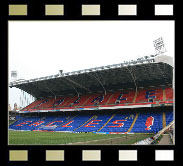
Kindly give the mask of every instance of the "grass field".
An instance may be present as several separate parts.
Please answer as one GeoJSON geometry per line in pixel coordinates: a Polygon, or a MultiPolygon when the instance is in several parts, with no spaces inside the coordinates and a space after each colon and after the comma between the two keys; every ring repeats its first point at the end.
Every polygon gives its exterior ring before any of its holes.
{"type": "Polygon", "coordinates": [[[65,144],[70,145],[111,145],[118,144],[116,145],[123,144],[132,144],[143,139],[154,136],[152,135],[154,134],[104,134],[84,133],[71,133],[53,132],[49,132],[29,131],[9,131],[9,145],[61,145],[65,144]]]}

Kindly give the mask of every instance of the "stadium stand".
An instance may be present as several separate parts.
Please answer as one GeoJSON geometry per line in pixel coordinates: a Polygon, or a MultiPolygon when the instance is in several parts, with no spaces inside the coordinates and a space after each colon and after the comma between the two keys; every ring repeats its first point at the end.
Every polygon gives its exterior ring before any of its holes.
{"type": "Polygon", "coordinates": [[[107,102],[110,98],[112,95],[113,94],[109,92],[109,94],[108,92],[105,96],[104,94],[104,98],[99,104],[99,105],[103,105],[107,103],[107,102]]]}
{"type": "Polygon", "coordinates": [[[15,87],[33,95],[36,99],[33,103],[18,111],[19,117],[15,122],[9,125],[9,130],[38,131],[63,132],[75,132],[73,133],[88,132],[114,134],[153,133],[157,133],[163,129],[174,120],[173,111],[173,91],[172,87],[173,73],[173,68],[166,63],[160,62],[156,63],[150,59],[145,59],[138,62],[130,62],[130,64],[121,64],[111,65],[71,72],[54,75],[46,77],[28,80],[24,80],[24,82],[12,82],[9,87],[15,87]],[[46,89],[44,85],[44,80],[47,85],[46,89]],[[33,93],[32,91],[36,86],[37,88],[33,93]]]}
{"type": "Polygon", "coordinates": [[[135,96],[135,91],[124,91],[120,92],[115,92],[111,99],[109,100],[108,104],[116,104],[119,103],[117,104],[122,103],[132,103],[133,102],[134,94],[135,96]]]}
{"type": "MultiPolygon", "coordinates": [[[[98,94],[90,94],[86,95],[86,94],[79,96],[81,97],[75,96],[64,96],[57,99],[53,98],[39,100],[39,99],[35,101],[23,109],[21,110],[24,111],[32,111],[32,109],[38,109],[42,110],[47,109],[62,108],[73,107],[77,107],[82,106],[83,108],[87,106],[106,105],[127,104],[132,104],[135,96],[135,91],[132,91],[128,90],[130,91],[126,91],[108,92],[106,95],[97,93],[98,94]]],[[[138,91],[138,93],[136,97],[136,102],[134,103],[141,104],[147,104],[156,101],[162,102],[163,100],[163,89],[157,88],[153,88],[155,89],[142,89],[138,91]]],[[[173,91],[170,87],[165,89],[166,98],[169,102],[173,100],[173,91]]]]}
{"type": "MultiPolygon", "coordinates": [[[[84,114],[85,113],[80,113],[77,115],[65,116],[67,115],[57,116],[43,116],[27,117],[23,117],[19,120],[9,126],[10,129],[17,130],[25,130],[54,131],[59,131],[82,132],[98,132],[96,131],[105,132],[118,132],[127,133],[133,122],[137,113],[135,112],[122,112],[120,113],[118,112],[114,114],[109,112],[105,113],[95,112],[95,114],[90,113],[84,114]]],[[[139,111],[138,114],[139,114],[130,132],[133,133],[156,133],[162,129],[163,127],[162,123],[162,119],[163,111],[139,111]]],[[[166,115],[166,124],[169,124],[173,119],[173,111],[165,111],[166,115]]]]}
{"type": "Polygon", "coordinates": [[[89,95],[84,95],[86,94],[83,95],[75,100],[73,103],[73,106],[81,106],[85,105],[85,104],[88,100],[89,99],[93,96],[89,95]]]}
{"type": "Polygon", "coordinates": [[[137,120],[134,126],[131,131],[131,132],[140,133],[147,133],[151,132],[156,133],[161,130],[163,126],[162,125],[162,113],[160,112],[155,113],[153,112],[154,113],[150,112],[152,113],[146,112],[148,113],[144,113],[139,115],[137,120]]]}
{"type": "Polygon", "coordinates": [[[80,132],[95,132],[101,128],[108,120],[108,119],[112,116],[107,114],[105,115],[101,115],[97,114],[99,115],[94,115],[94,119],[93,119],[83,126],[81,127],[77,130],[75,131],[80,132]]]}
{"type": "Polygon", "coordinates": [[[66,107],[74,105],[74,102],[77,102],[78,98],[77,96],[72,96],[68,102],[64,104],[64,107],[66,107]]]}
{"type": "Polygon", "coordinates": [[[135,115],[130,113],[125,113],[127,114],[116,114],[112,120],[110,121],[109,122],[102,130],[99,131],[103,132],[127,132],[131,125],[134,119],[135,115]]]}
{"type": "Polygon", "coordinates": [[[142,102],[148,102],[150,98],[151,99],[154,99],[154,101],[163,101],[163,90],[161,89],[145,89],[147,90],[142,90],[138,91],[138,94],[136,100],[137,103],[142,102]]]}
{"type": "Polygon", "coordinates": [[[35,101],[29,105],[24,108],[24,110],[28,110],[32,108],[34,108],[44,101],[44,99],[39,99],[35,101]]]}
{"type": "Polygon", "coordinates": [[[168,125],[172,120],[173,115],[173,111],[167,111],[165,115],[166,115],[166,125],[168,125]]]}
{"type": "Polygon", "coordinates": [[[81,125],[90,118],[88,117],[90,116],[75,116],[73,117],[68,121],[64,124],[56,128],[56,131],[72,131],[81,125]]]}
{"type": "Polygon", "coordinates": [[[166,88],[165,90],[166,96],[166,100],[169,100],[167,101],[172,100],[173,100],[173,89],[171,88],[166,88]]]}

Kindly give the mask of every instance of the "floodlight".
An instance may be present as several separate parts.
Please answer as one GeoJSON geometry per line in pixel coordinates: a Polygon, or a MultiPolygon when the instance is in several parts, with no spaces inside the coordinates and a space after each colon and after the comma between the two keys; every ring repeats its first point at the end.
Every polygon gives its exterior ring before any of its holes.
{"type": "Polygon", "coordinates": [[[59,70],[59,76],[62,76],[63,74],[63,70],[59,70]]]}
{"type": "Polygon", "coordinates": [[[17,79],[17,71],[11,71],[11,79],[12,81],[16,81],[17,79]]]}
{"type": "Polygon", "coordinates": [[[164,54],[162,53],[167,52],[166,47],[165,49],[163,38],[161,37],[157,39],[153,41],[153,42],[156,52],[157,55],[164,54]]]}

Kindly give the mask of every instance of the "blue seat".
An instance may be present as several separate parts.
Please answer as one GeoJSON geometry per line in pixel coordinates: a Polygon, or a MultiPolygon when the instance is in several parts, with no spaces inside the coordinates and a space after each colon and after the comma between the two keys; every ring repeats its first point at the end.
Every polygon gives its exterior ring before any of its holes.
{"type": "MultiPolygon", "coordinates": [[[[9,126],[9,129],[18,130],[41,130],[60,131],[64,131],[87,132],[98,132],[96,131],[105,132],[127,132],[128,130],[131,126],[133,122],[136,115],[136,113],[132,112],[125,112],[115,113],[115,117],[114,115],[114,111],[111,111],[111,113],[104,114],[98,113],[100,112],[93,114],[85,114],[81,113],[76,116],[71,115],[69,116],[64,115],[54,116],[43,116],[23,117],[19,117],[21,118],[9,126]]],[[[162,111],[158,111],[140,112],[139,110],[139,115],[132,129],[131,130],[132,133],[156,133],[162,129],[162,111]]],[[[168,125],[173,119],[173,111],[167,111],[165,112],[166,118],[166,124],[168,125]]]]}

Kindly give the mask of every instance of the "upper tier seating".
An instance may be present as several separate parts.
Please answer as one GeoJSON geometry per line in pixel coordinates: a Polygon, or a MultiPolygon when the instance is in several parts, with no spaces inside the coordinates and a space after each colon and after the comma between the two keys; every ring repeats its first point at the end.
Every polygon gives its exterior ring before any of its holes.
{"type": "Polygon", "coordinates": [[[120,101],[117,103],[132,103],[135,95],[135,91],[131,91],[127,92],[129,91],[125,91],[123,92],[115,92],[112,97],[109,101],[108,104],[115,104],[116,102],[116,100],[120,101]]]}
{"type": "Polygon", "coordinates": [[[35,101],[24,108],[24,110],[27,110],[33,108],[37,106],[42,102],[45,100],[43,99],[39,99],[35,101]]]}
{"type": "MultiPolygon", "coordinates": [[[[133,104],[146,103],[153,102],[148,100],[153,99],[153,101],[163,101],[163,89],[158,88],[156,89],[142,89],[138,90],[136,98],[135,103],[133,103],[136,92],[131,90],[130,91],[126,91],[108,92],[105,94],[101,93],[91,94],[85,94],[78,97],[79,96],[66,96],[54,98],[51,98],[39,99],[35,101],[23,109],[21,110],[24,111],[41,110],[48,109],[52,110],[53,109],[65,108],[76,107],[84,107],[100,105],[106,105],[127,104],[133,104]]],[[[173,100],[173,90],[170,88],[165,88],[166,101],[173,100]]]]}
{"type": "Polygon", "coordinates": [[[169,100],[167,101],[172,100],[173,100],[173,89],[171,88],[166,88],[165,91],[166,96],[166,100],[169,100]]]}
{"type": "Polygon", "coordinates": [[[136,98],[136,103],[143,102],[149,102],[147,101],[151,98],[155,100],[153,101],[163,101],[163,89],[149,89],[145,90],[139,90],[136,98]]]}
{"type": "Polygon", "coordinates": [[[86,107],[87,105],[95,105],[95,102],[99,101],[101,99],[102,100],[103,97],[105,96],[103,94],[91,94],[91,97],[88,99],[88,101],[84,104],[86,107]],[[97,98],[99,99],[98,101],[97,98]],[[96,100],[95,99],[96,99],[96,100]],[[95,100],[95,101],[94,100],[95,100]]]}

